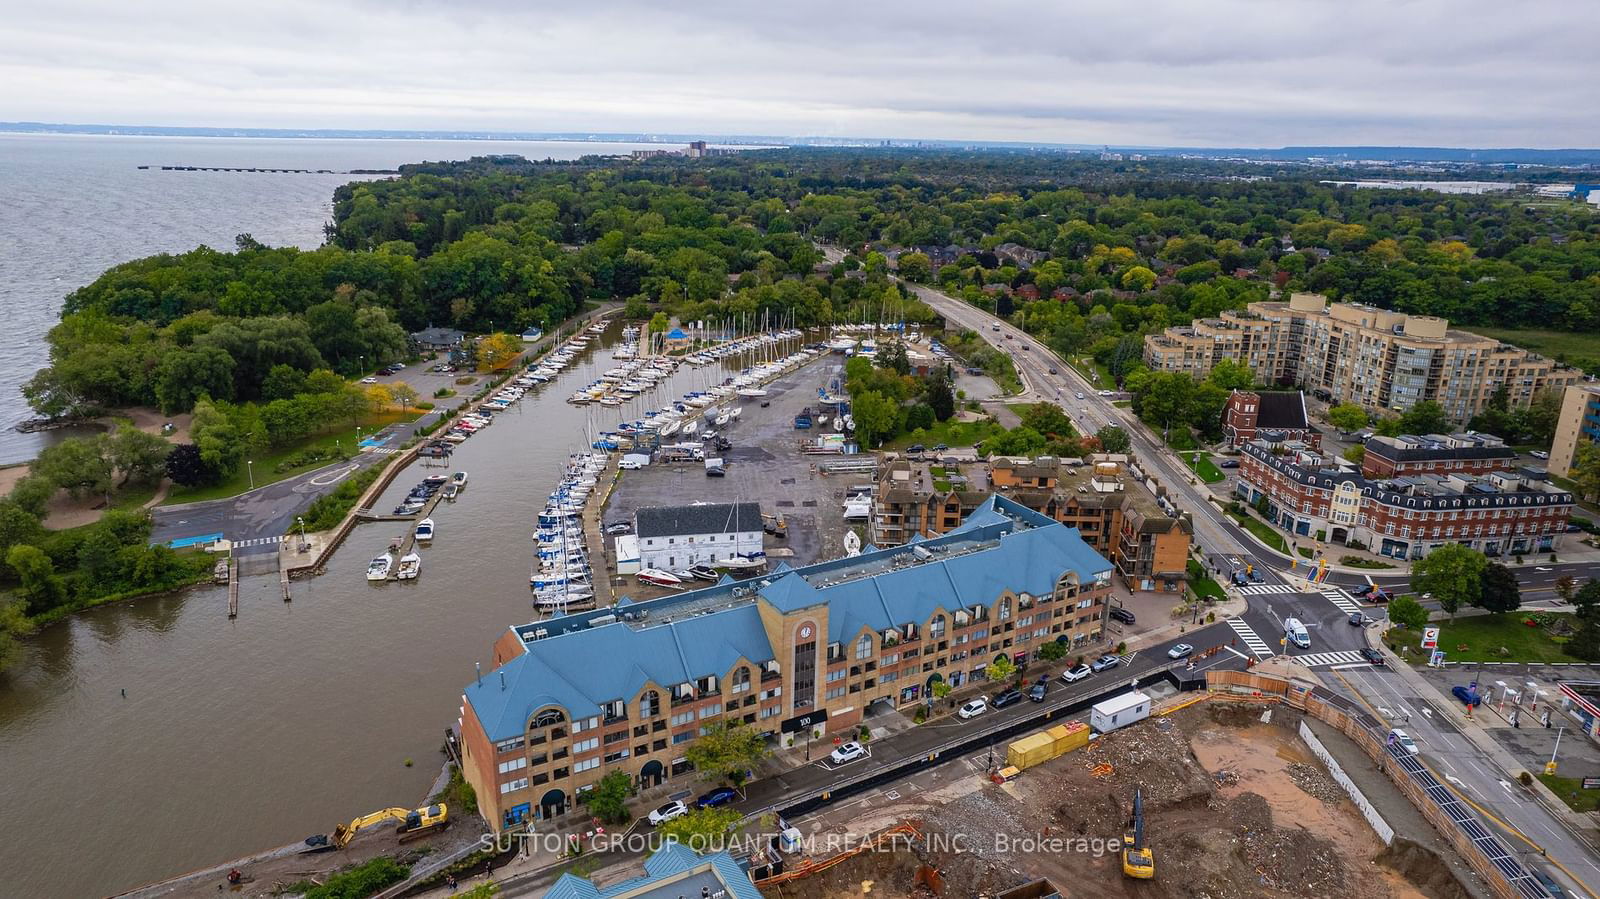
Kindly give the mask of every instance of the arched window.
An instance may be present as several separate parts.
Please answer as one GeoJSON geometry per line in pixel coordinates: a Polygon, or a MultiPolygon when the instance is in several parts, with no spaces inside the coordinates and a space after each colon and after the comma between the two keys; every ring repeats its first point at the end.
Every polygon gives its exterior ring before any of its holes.
{"type": "Polygon", "coordinates": [[[938,615],[933,618],[929,625],[929,638],[933,640],[940,640],[944,638],[946,630],[946,618],[942,615],[938,615]]]}
{"type": "Polygon", "coordinates": [[[563,712],[556,709],[547,709],[539,713],[533,720],[531,728],[543,728],[552,726],[560,723],[566,720],[563,712]]]}
{"type": "Polygon", "coordinates": [[[660,710],[661,706],[659,694],[654,690],[649,690],[642,694],[639,703],[639,713],[641,718],[647,718],[654,717],[660,710]]]}
{"type": "Polygon", "coordinates": [[[871,636],[867,634],[863,634],[858,640],[856,646],[855,659],[862,660],[870,658],[872,654],[872,643],[871,636]]]}
{"type": "Polygon", "coordinates": [[[733,674],[731,691],[735,693],[741,692],[749,690],[751,681],[751,673],[749,668],[745,666],[740,666],[733,674]]]}

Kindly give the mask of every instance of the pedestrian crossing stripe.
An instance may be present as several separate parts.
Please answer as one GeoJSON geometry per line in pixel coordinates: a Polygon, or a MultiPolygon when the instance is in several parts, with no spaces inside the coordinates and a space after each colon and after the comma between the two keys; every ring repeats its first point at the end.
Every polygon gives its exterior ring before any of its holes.
{"type": "Polygon", "coordinates": [[[1367,662],[1358,651],[1348,650],[1299,655],[1294,657],[1296,661],[1308,667],[1317,667],[1367,662]]]}
{"type": "Polygon", "coordinates": [[[1363,610],[1350,595],[1341,590],[1325,590],[1320,594],[1346,613],[1359,613],[1363,610]]]}
{"type": "Polygon", "coordinates": [[[257,538],[253,538],[231,541],[231,545],[236,548],[248,547],[271,544],[277,544],[287,538],[279,537],[261,537],[257,538]]]}
{"type": "Polygon", "coordinates": [[[1285,584],[1259,584],[1240,587],[1240,593],[1247,595],[1280,594],[1289,594],[1297,592],[1292,586],[1285,584]]]}
{"type": "Polygon", "coordinates": [[[387,447],[368,447],[364,451],[377,455],[388,455],[397,453],[401,450],[397,448],[387,447]]]}
{"type": "Polygon", "coordinates": [[[1239,618],[1232,618],[1227,620],[1228,625],[1232,628],[1249,649],[1259,657],[1264,658],[1272,657],[1273,653],[1270,648],[1249,625],[1239,618]]]}

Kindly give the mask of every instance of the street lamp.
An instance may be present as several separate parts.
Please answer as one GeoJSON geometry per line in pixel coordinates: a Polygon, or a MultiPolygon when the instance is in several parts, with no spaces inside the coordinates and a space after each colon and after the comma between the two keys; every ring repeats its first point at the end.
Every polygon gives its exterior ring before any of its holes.
{"type": "Polygon", "coordinates": [[[301,544],[301,550],[304,551],[309,546],[305,531],[305,529],[303,517],[297,515],[297,521],[299,525],[302,539],[301,544]]]}
{"type": "Polygon", "coordinates": [[[247,471],[249,479],[249,483],[250,489],[254,490],[253,471],[253,460],[247,460],[247,471]]]}

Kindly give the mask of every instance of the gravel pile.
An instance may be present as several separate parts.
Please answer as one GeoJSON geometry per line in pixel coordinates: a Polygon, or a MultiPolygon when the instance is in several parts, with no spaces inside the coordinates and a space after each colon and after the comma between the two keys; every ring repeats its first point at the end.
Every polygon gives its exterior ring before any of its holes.
{"type": "Polygon", "coordinates": [[[1302,763],[1291,763],[1287,769],[1287,773],[1296,786],[1309,795],[1325,803],[1336,804],[1346,797],[1345,791],[1319,766],[1302,763]]]}
{"type": "Polygon", "coordinates": [[[1234,826],[1244,861],[1257,874],[1261,887],[1289,892],[1297,896],[1332,896],[1345,892],[1345,874],[1339,854],[1333,843],[1300,828],[1278,828],[1273,826],[1271,811],[1265,799],[1253,794],[1244,794],[1229,803],[1225,813],[1234,826]]]}

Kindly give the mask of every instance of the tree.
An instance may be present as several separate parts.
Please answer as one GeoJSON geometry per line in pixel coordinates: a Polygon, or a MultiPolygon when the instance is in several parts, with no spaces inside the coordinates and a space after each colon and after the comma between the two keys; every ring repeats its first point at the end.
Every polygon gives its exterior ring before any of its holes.
{"type": "Polygon", "coordinates": [[[1434,550],[1413,564],[1410,585],[1417,594],[1428,593],[1452,619],[1462,605],[1477,605],[1481,595],[1482,579],[1488,563],[1484,555],[1463,545],[1451,543],[1434,550]]]}
{"type": "Polygon", "coordinates": [[[718,780],[725,780],[737,787],[742,783],[753,766],[769,754],[764,739],[758,732],[748,726],[721,721],[714,724],[691,744],[684,755],[698,772],[718,780]]]}
{"type": "Polygon", "coordinates": [[[232,399],[235,395],[235,359],[224,349],[213,346],[201,346],[188,349],[171,351],[166,354],[156,371],[154,381],[154,394],[163,411],[170,414],[187,411],[193,407],[198,399],[206,396],[224,400],[232,399]]]}
{"type": "Polygon", "coordinates": [[[1367,413],[1363,407],[1354,403],[1343,403],[1329,408],[1327,415],[1329,423],[1342,432],[1350,433],[1359,431],[1367,426],[1369,419],[1367,413]]]}
{"type": "Polygon", "coordinates": [[[392,401],[400,405],[402,412],[408,410],[410,406],[417,402],[419,395],[418,391],[406,382],[394,382],[388,385],[392,401]]]}
{"type": "Polygon", "coordinates": [[[1099,442],[1103,452],[1117,454],[1123,454],[1129,452],[1131,448],[1131,438],[1125,430],[1115,425],[1106,425],[1096,432],[1095,437],[1099,442]]]}
{"type": "Polygon", "coordinates": [[[23,602],[0,596],[0,673],[18,661],[22,653],[21,640],[34,632],[34,625],[27,616],[23,602]]]}
{"type": "Polygon", "coordinates": [[[38,547],[27,544],[20,544],[10,548],[6,556],[6,563],[16,574],[21,584],[21,592],[27,603],[27,611],[32,615],[37,615],[59,606],[67,598],[64,582],[55,572],[50,558],[38,547]]]}
{"type": "Polygon", "coordinates": [[[261,393],[264,399],[288,399],[306,391],[308,374],[286,364],[277,364],[270,369],[262,385],[261,393]]]}
{"type": "Polygon", "coordinates": [[[1567,645],[1567,651],[1578,658],[1590,661],[1600,660],[1600,580],[1591,579],[1573,596],[1574,614],[1578,624],[1577,629],[1567,645]]]}
{"type": "Polygon", "coordinates": [[[109,496],[114,486],[114,466],[104,450],[107,437],[101,435],[93,438],[70,438],[43,450],[33,465],[32,470],[68,492],[75,498],[97,495],[109,496]]]}
{"type": "Polygon", "coordinates": [[[896,433],[900,420],[900,408],[896,402],[875,391],[864,391],[853,396],[852,411],[855,420],[857,437],[863,447],[872,448],[896,433]]]}
{"type": "Polygon", "coordinates": [[[925,380],[925,401],[932,410],[937,421],[947,421],[955,412],[956,400],[946,371],[942,369],[930,373],[925,380]]]}
{"type": "Polygon", "coordinates": [[[47,478],[37,473],[33,473],[18,480],[7,497],[35,518],[43,519],[48,504],[59,488],[47,478]]]}
{"type": "Polygon", "coordinates": [[[927,255],[919,252],[904,253],[898,258],[897,265],[899,275],[907,281],[916,282],[926,282],[932,274],[931,261],[927,255]]]}
{"type": "Polygon", "coordinates": [[[1587,500],[1600,499],[1600,444],[1584,441],[1580,441],[1575,450],[1569,476],[1574,483],[1575,492],[1587,500]]]}
{"type": "Polygon", "coordinates": [[[1145,266],[1132,266],[1123,273],[1120,280],[1122,286],[1126,289],[1140,291],[1149,291],[1157,279],[1155,273],[1145,266]]]}
{"type": "Polygon", "coordinates": [[[581,794],[595,815],[605,822],[611,824],[627,823],[631,818],[626,802],[633,792],[633,780],[624,770],[614,769],[606,774],[593,788],[581,794]]]}
{"type": "Polygon", "coordinates": [[[877,355],[877,364],[881,367],[891,370],[901,375],[906,375],[910,373],[911,368],[909,360],[904,344],[898,340],[892,340],[877,355]]]}
{"type": "Polygon", "coordinates": [[[155,481],[164,470],[166,460],[173,446],[160,436],[142,431],[124,422],[105,442],[106,451],[115,469],[121,472],[125,481],[144,483],[155,481]]]}
{"type": "Polygon", "coordinates": [[[1554,589],[1564,604],[1572,604],[1576,592],[1576,582],[1572,575],[1568,574],[1564,574],[1556,580],[1554,589]]]}
{"type": "Polygon", "coordinates": [[[1039,654],[1040,658],[1046,661],[1057,661],[1065,657],[1068,652],[1068,648],[1066,644],[1058,641],[1049,641],[1039,648],[1039,654]]]}
{"type": "Polygon", "coordinates": [[[192,443],[182,443],[173,447],[166,460],[166,475],[176,484],[187,487],[193,487],[216,482],[216,474],[203,461],[199,447],[192,443]]]}
{"type": "Polygon", "coordinates": [[[1253,370],[1248,366],[1224,357],[1216,363],[1207,377],[1208,381],[1225,390],[1246,390],[1254,386],[1256,379],[1253,370]]]}
{"type": "Polygon", "coordinates": [[[1001,655],[995,657],[985,669],[986,676],[991,682],[1000,683],[1008,682],[1015,678],[1017,671],[1016,664],[1007,656],[1001,655]]]}
{"type": "Polygon", "coordinates": [[[664,840],[674,840],[698,852],[714,851],[723,848],[727,843],[730,833],[742,819],[742,814],[736,809],[726,806],[719,806],[693,810],[662,824],[657,831],[664,840]]]}
{"type": "Polygon", "coordinates": [[[1414,599],[1408,596],[1401,596],[1396,598],[1389,604],[1388,613],[1389,618],[1398,625],[1411,630],[1418,630],[1425,626],[1429,617],[1428,611],[1414,599]]]}
{"type": "Polygon", "coordinates": [[[1366,453],[1366,447],[1363,445],[1354,445],[1349,447],[1341,454],[1343,458],[1358,465],[1363,464],[1366,453]]]}
{"type": "Polygon", "coordinates": [[[1499,563],[1489,562],[1483,575],[1480,594],[1477,605],[1489,612],[1497,614],[1516,611],[1520,606],[1520,589],[1515,574],[1507,567],[1499,563]]]}
{"type": "Polygon", "coordinates": [[[480,371],[494,371],[508,366],[520,356],[523,348],[519,336],[505,333],[495,333],[483,338],[478,345],[478,367],[480,371]]]}
{"type": "Polygon", "coordinates": [[[394,397],[389,384],[377,383],[375,384],[367,385],[364,392],[369,409],[376,412],[382,411],[394,402],[394,397]]]}
{"type": "Polygon", "coordinates": [[[1444,432],[1450,430],[1450,421],[1444,409],[1438,402],[1424,401],[1417,404],[1401,416],[1402,432],[1412,434],[1428,434],[1444,432]]]}

